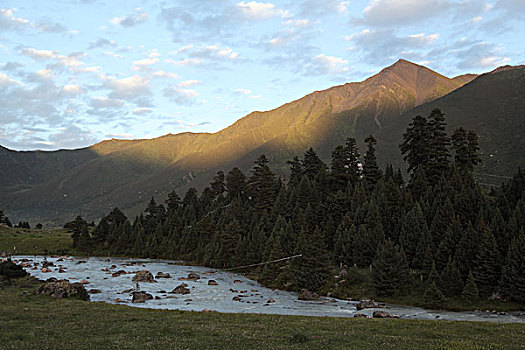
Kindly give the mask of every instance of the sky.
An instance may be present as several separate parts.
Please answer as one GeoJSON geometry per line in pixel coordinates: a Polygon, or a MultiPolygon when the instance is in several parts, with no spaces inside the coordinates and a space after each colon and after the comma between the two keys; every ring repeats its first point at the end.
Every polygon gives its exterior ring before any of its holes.
{"type": "Polygon", "coordinates": [[[48,150],[80,148],[111,138],[124,139],[150,138],[183,132],[217,132],[253,111],[269,110],[313,92],[349,82],[361,81],[402,58],[428,67],[450,77],[466,73],[483,73],[502,65],[525,64],[525,0],[311,0],[266,1],[192,0],[149,1],[51,0],[42,1],[2,0],[0,4],[0,145],[15,150],[48,150]]]}

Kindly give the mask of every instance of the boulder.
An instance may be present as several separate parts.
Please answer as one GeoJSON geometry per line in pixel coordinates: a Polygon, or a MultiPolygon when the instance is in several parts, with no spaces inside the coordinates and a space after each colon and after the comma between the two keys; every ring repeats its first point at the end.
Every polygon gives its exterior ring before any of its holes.
{"type": "Polygon", "coordinates": [[[46,268],[42,268],[41,271],[43,273],[48,273],[53,271],[49,268],[45,267],[46,268]]]}
{"type": "Polygon", "coordinates": [[[47,261],[43,261],[42,266],[44,268],[50,267],[51,266],[55,266],[53,262],[47,261]]]}
{"type": "Polygon", "coordinates": [[[90,294],[98,294],[102,293],[102,291],[98,289],[91,289],[87,292],[90,294]]]}
{"type": "Polygon", "coordinates": [[[229,291],[233,293],[238,293],[238,290],[237,290],[230,288],[229,291]]]}
{"type": "Polygon", "coordinates": [[[376,307],[375,303],[371,300],[361,300],[356,306],[357,310],[361,310],[367,308],[374,308],[376,307]]]}
{"type": "Polygon", "coordinates": [[[320,296],[317,293],[309,291],[305,289],[303,289],[300,291],[299,298],[297,299],[302,300],[311,301],[315,300],[319,300],[320,296]]]}
{"type": "Polygon", "coordinates": [[[78,283],[86,285],[84,284],[90,284],[90,282],[86,280],[82,280],[78,283]]]}
{"type": "Polygon", "coordinates": [[[355,315],[354,313],[354,318],[370,318],[370,317],[364,314],[360,313],[356,313],[355,315]]]}
{"type": "Polygon", "coordinates": [[[113,265],[110,266],[109,269],[113,269],[117,268],[117,266],[113,264],[113,265]]]}
{"type": "Polygon", "coordinates": [[[240,296],[234,296],[232,299],[232,301],[241,301],[242,300],[240,296]]]}
{"type": "Polygon", "coordinates": [[[60,269],[59,268],[58,273],[64,273],[67,272],[63,269],[60,269]]]}
{"type": "Polygon", "coordinates": [[[188,285],[184,283],[178,286],[169,293],[174,294],[189,294],[190,292],[189,288],[187,288],[188,285]]]}
{"type": "Polygon", "coordinates": [[[126,271],[122,270],[118,270],[120,271],[117,271],[113,273],[112,272],[112,277],[118,277],[122,275],[126,274],[126,271]]]}
{"type": "Polygon", "coordinates": [[[132,292],[132,303],[143,303],[148,300],[152,300],[153,298],[154,297],[150,294],[143,291],[132,292]]]}
{"type": "Polygon", "coordinates": [[[390,314],[384,311],[374,311],[373,313],[373,317],[376,318],[390,318],[390,314]]]}
{"type": "Polygon", "coordinates": [[[171,278],[171,275],[169,273],[165,273],[159,272],[155,275],[155,278],[171,278]]]}
{"type": "Polygon", "coordinates": [[[58,282],[50,282],[42,285],[38,287],[34,293],[37,294],[45,294],[50,295],[54,298],[58,299],[63,298],[75,298],[83,300],[89,300],[89,295],[83,285],[79,283],[72,283],[64,281],[60,281],[58,282]]]}
{"type": "Polygon", "coordinates": [[[121,292],[124,294],[130,293],[134,291],[134,288],[129,288],[131,289],[127,289],[121,292]]]}
{"type": "Polygon", "coordinates": [[[115,302],[120,303],[127,303],[128,301],[123,300],[119,298],[118,298],[114,300],[115,302]]]}
{"type": "Polygon", "coordinates": [[[187,280],[191,280],[195,281],[201,278],[200,277],[198,274],[194,273],[189,273],[187,277],[186,278],[187,280]]]}
{"type": "Polygon", "coordinates": [[[275,300],[273,299],[269,299],[267,302],[268,304],[273,303],[275,303],[275,300]]]}
{"type": "Polygon", "coordinates": [[[149,271],[145,270],[141,271],[138,271],[132,279],[133,282],[144,282],[153,283],[157,282],[153,277],[153,276],[149,271]]]}
{"type": "Polygon", "coordinates": [[[233,283],[238,284],[243,282],[240,280],[234,280],[233,283]]]}
{"type": "Polygon", "coordinates": [[[208,283],[208,285],[212,285],[215,286],[219,284],[214,280],[209,280],[208,283]]]}

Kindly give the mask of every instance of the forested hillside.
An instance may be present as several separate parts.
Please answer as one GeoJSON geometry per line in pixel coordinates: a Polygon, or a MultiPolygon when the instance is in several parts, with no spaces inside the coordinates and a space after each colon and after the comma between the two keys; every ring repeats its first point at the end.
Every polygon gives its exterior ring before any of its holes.
{"type": "Polygon", "coordinates": [[[268,166],[268,159],[262,154],[247,175],[237,168],[217,173],[212,183],[199,194],[191,187],[181,199],[173,190],[165,204],[158,204],[153,197],[144,212],[131,221],[116,207],[101,220],[90,235],[86,222],[80,217],[66,225],[72,230],[75,246],[83,251],[156,258],[182,259],[220,268],[237,267],[296,256],[290,259],[249,268],[244,271],[257,276],[263,283],[282,288],[348,295],[346,291],[363,278],[363,269],[371,270],[371,283],[377,296],[421,295],[427,306],[437,306],[447,299],[460,299],[470,304],[480,299],[525,301],[525,175],[521,170],[505,185],[486,193],[475,183],[472,171],[480,161],[478,139],[475,132],[457,128],[451,135],[446,133],[445,117],[437,108],[427,117],[415,116],[404,134],[400,151],[407,163],[409,178],[404,180],[401,171],[389,166],[380,170],[376,160],[376,141],[372,135],[365,139],[366,149],[360,151],[353,137],[333,150],[330,164],[326,165],[311,148],[301,158],[295,157],[288,162],[291,176],[279,179],[268,166]]]}

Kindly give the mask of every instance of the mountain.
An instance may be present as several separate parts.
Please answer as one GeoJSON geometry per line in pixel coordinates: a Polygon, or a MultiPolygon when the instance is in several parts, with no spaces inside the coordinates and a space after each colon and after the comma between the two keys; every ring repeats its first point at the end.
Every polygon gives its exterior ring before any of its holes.
{"type": "Polygon", "coordinates": [[[476,170],[480,182],[488,184],[496,184],[506,177],[511,176],[516,172],[517,168],[525,166],[525,98],[525,66],[513,67],[506,66],[480,76],[468,84],[440,98],[419,106],[400,116],[384,127],[378,135],[378,160],[383,163],[394,160],[394,165],[402,165],[397,147],[402,141],[402,134],[413,117],[417,115],[428,116],[433,108],[439,108],[445,113],[449,135],[455,129],[461,126],[476,132],[479,139],[483,162],[476,170]]]}
{"type": "MultiPolygon", "coordinates": [[[[324,160],[329,161],[330,151],[348,137],[355,137],[360,143],[367,135],[375,134],[380,143],[389,144],[389,157],[382,162],[401,163],[395,137],[402,134],[410,119],[407,112],[420,105],[426,105],[451,92],[466,89],[477,80],[475,75],[465,75],[450,79],[422,66],[403,60],[399,61],[362,82],[350,83],[313,93],[270,111],[251,113],[218,133],[195,133],[169,134],[156,139],[127,141],[109,140],[85,149],[69,151],[57,151],[54,157],[51,152],[40,152],[38,157],[31,152],[16,152],[3,149],[0,153],[0,162],[19,163],[8,172],[0,168],[0,178],[9,177],[10,173],[26,174],[24,178],[39,179],[23,183],[19,180],[10,182],[0,194],[0,207],[16,220],[20,217],[26,220],[61,223],[79,213],[90,219],[106,214],[111,207],[117,206],[129,214],[135,214],[153,195],[161,199],[174,188],[183,190],[189,186],[204,187],[219,168],[225,171],[236,165],[245,170],[249,169],[258,155],[264,153],[270,158],[272,167],[281,173],[288,169],[284,162],[295,155],[300,155],[312,145],[324,160]],[[43,160],[33,166],[22,156],[26,153],[43,160]],[[65,160],[69,153],[79,155],[73,163],[65,160]]],[[[461,105],[469,103],[465,100],[455,102],[461,105]]],[[[505,72],[490,75],[495,77],[505,72]]]]}

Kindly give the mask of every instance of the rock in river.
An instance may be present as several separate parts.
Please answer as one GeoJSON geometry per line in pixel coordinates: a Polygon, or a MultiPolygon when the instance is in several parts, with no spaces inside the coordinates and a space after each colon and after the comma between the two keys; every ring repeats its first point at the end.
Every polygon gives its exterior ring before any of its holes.
{"type": "Polygon", "coordinates": [[[309,291],[305,289],[302,289],[300,292],[299,296],[299,300],[304,300],[309,301],[318,300],[320,297],[317,293],[309,291]]]}
{"type": "Polygon", "coordinates": [[[190,291],[187,287],[188,285],[184,283],[178,286],[169,293],[174,294],[189,294],[190,292],[190,291]]]}
{"type": "Polygon", "coordinates": [[[157,282],[153,277],[153,276],[149,271],[145,270],[144,270],[136,273],[134,277],[132,279],[133,282],[146,282],[153,283],[157,282]]]}
{"type": "Polygon", "coordinates": [[[143,291],[132,292],[132,303],[143,303],[148,300],[152,300],[153,298],[154,297],[150,294],[143,291]]]}

